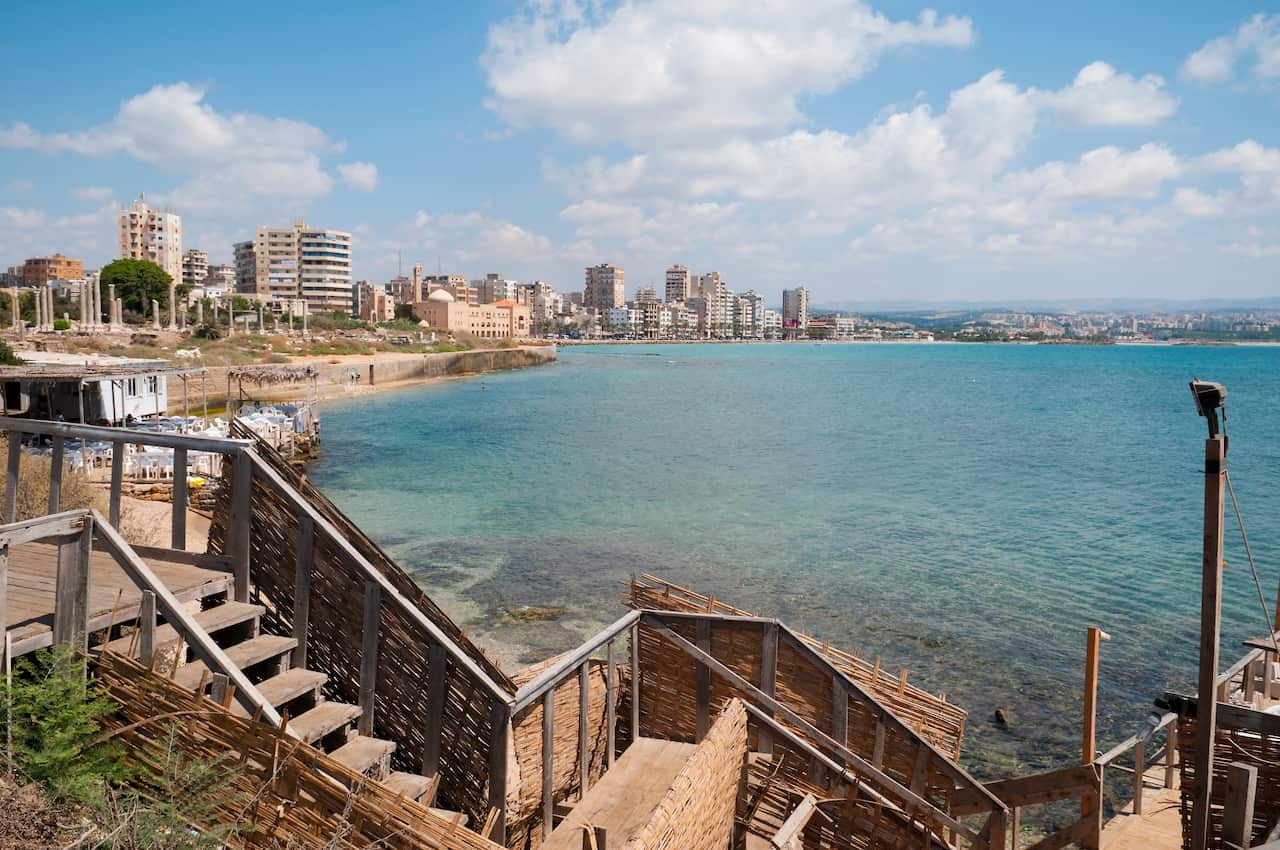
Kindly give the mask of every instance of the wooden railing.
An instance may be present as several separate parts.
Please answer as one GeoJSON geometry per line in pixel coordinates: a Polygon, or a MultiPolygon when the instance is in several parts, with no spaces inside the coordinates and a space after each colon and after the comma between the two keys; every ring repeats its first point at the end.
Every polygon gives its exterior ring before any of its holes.
{"type": "Polygon", "coordinates": [[[1132,801],[1134,814],[1142,816],[1144,804],[1145,776],[1148,766],[1163,760],[1164,766],[1161,788],[1173,788],[1178,756],[1176,729],[1173,725],[1177,718],[1176,713],[1168,712],[1145,725],[1144,729],[1112,748],[1095,760],[1104,794],[1106,789],[1105,772],[1108,768],[1132,774],[1132,801]],[[1151,743],[1161,731],[1165,734],[1166,741],[1164,747],[1151,751],[1151,743]],[[1116,763],[1119,759],[1131,751],[1133,755],[1133,766],[1127,766],[1116,763]]]}

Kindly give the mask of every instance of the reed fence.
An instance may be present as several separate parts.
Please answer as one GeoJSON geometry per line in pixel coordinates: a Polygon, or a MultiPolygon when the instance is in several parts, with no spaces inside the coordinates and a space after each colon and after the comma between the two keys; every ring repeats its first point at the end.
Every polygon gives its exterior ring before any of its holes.
{"type": "Polygon", "coordinates": [[[95,677],[107,696],[120,708],[109,722],[109,734],[124,745],[129,764],[138,771],[137,783],[163,792],[162,770],[169,748],[178,747],[186,759],[226,764],[230,789],[209,799],[212,822],[192,824],[200,830],[229,829],[228,845],[237,848],[324,848],[328,850],[364,850],[376,846],[392,850],[502,850],[500,846],[463,827],[460,818],[448,819],[348,768],[270,724],[234,716],[226,707],[181,687],[132,660],[113,653],[104,653],[95,664],[95,677]]]}

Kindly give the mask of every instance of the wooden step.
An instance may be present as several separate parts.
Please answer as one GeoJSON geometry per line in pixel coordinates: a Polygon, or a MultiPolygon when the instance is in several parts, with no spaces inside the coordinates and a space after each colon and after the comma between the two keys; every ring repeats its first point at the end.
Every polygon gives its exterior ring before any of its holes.
{"type": "Polygon", "coordinates": [[[329,754],[331,758],[357,772],[367,774],[379,780],[386,773],[390,756],[396,747],[395,742],[360,735],[356,735],[341,747],[329,754]]]}
{"type": "MultiPolygon", "coordinates": [[[[256,684],[257,688],[271,706],[278,708],[303,695],[321,688],[328,679],[325,674],[301,668],[294,668],[256,684]]],[[[247,711],[237,702],[233,702],[231,711],[241,717],[249,716],[247,711]]]]}
{"type": "Polygon", "coordinates": [[[290,720],[289,727],[295,735],[308,743],[317,741],[358,718],[361,713],[361,707],[339,702],[326,701],[290,720]]]}
{"type": "MultiPolygon", "coordinates": [[[[285,637],[267,634],[255,637],[225,649],[224,652],[235,666],[242,670],[292,651],[298,643],[293,637],[285,637]]],[[[206,668],[203,662],[195,661],[180,667],[173,680],[180,685],[193,690],[198,684],[206,668]]]]}
{"type": "Polygon", "coordinates": [[[393,771],[381,782],[395,793],[400,794],[412,800],[417,801],[428,791],[431,785],[431,779],[417,774],[398,771],[393,771]]]}
{"type": "MultiPolygon", "coordinates": [[[[229,601],[220,605],[203,610],[193,615],[196,622],[207,632],[212,634],[255,619],[261,616],[266,610],[263,606],[229,601]]],[[[109,650],[121,654],[127,654],[132,646],[136,658],[140,651],[138,636],[131,634],[118,638],[97,648],[101,650],[109,650]]],[[[180,636],[171,624],[163,624],[156,627],[155,632],[154,645],[157,650],[176,644],[180,636]]]]}

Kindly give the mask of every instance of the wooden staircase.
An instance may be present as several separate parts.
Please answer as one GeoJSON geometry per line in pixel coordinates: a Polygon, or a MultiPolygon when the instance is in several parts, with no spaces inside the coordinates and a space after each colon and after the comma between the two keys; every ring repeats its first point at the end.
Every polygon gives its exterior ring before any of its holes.
{"type": "MultiPolygon", "coordinates": [[[[357,733],[356,727],[362,712],[359,706],[325,699],[323,689],[328,677],[323,673],[290,665],[297,639],[261,632],[263,606],[233,601],[230,595],[206,597],[200,604],[206,606],[193,617],[276,710],[287,715],[290,734],[326,752],[331,758],[404,796],[431,806],[436,788],[432,778],[391,769],[390,762],[395,742],[357,733]]],[[[172,625],[157,624],[154,634],[153,660],[154,668],[187,689],[209,692],[213,674],[202,661],[195,660],[172,625]]],[[[124,634],[96,648],[140,659],[142,653],[136,621],[123,623],[124,634]]],[[[229,710],[244,718],[248,713],[238,702],[232,701],[229,710]]],[[[453,818],[457,813],[436,809],[438,813],[453,818]]]]}

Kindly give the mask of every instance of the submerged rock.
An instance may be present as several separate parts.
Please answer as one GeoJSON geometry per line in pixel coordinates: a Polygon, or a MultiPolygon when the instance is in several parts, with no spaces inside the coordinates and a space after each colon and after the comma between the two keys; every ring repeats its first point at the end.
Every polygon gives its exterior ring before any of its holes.
{"type": "Polygon", "coordinates": [[[997,725],[1003,728],[1008,728],[1011,724],[1011,715],[1009,711],[1002,707],[996,707],[994,714],[994,719],[997,725]]]}
{"type": "Polygon", "coordinates": [[[503,612],[513,620],[522,621],[544,621],[555,620],[564,614],[566,609],[558,606],[520,606],[516,607],[503,607],[503,612]]]}

